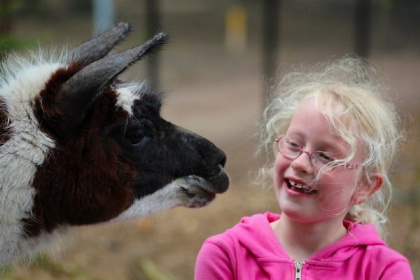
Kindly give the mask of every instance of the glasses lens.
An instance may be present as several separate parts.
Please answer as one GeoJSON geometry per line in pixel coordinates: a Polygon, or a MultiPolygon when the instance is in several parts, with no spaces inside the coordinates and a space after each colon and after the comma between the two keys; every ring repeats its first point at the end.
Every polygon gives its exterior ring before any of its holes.
{"type": "Polygon", "coordinates": [[[312,164],[318,168],[321,169],[327,170],[331,170],[335,167],[334,164],[335,160],[334,156],[326,152],[318,151],[313,154],[312,160],[312,164]]]}
{"type": "Polygon", "coordinates": [[[279,152],[283,154],[286,158],[287,157],[291,159],[294,159],[298,157],[301,154],[302,148],[297,142],[292,139],[288,138],[280,138],[278,142],[278,146],[279,152]]]}

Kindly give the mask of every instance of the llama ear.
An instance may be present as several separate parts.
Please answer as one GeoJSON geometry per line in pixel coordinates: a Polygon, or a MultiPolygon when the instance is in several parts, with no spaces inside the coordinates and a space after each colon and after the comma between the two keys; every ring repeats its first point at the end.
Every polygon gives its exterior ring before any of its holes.
{"type": "Polygon", "coordinates": [[[160,33],[153,38],[142,45],[122,52],[107,56],[84,67],[72,77],[62,85],[57,97],[57,104],[64,116],[66,122],[70,129],[79,126],[83,120],[86,112],[93,102],[116,77],[137,61],[149,53],[155,51],[166,42],[168,35],[160,33]]]}
{"type": "Polygon", "coordinates": [[[115,26],[102,33],[97,37],[80,45],[76,49],[72,50],[69,56],[69,62],[76,62],[84,66],[89,64],[102,58],[108,54],[112,49],[126,37],[131,30],[131,25],[127,23],[120,23],[115,26]]]}

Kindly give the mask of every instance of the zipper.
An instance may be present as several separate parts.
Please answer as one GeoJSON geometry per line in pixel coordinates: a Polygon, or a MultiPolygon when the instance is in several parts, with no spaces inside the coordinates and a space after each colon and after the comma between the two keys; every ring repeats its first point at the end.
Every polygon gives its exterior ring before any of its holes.
{"type": "Polygon", "coordinates": [[[295,280],[302,280],[302,270],[303,264],[306,262],[294,262],[295,270],[295,280]]]}

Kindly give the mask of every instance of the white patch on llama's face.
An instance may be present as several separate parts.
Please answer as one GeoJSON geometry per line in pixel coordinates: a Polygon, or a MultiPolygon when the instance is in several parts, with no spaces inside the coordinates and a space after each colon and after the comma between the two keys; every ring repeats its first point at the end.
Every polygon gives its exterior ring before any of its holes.
{"type": "Polygon", "coordinates": [[[116,106],[120,107],[124,110],[128,112],[130,116],[133,114],[132,107],[134,103],[135,100],[137,99],[135,95],[127,88],[121,88],[117,90],[117,94],[118,94],[116,106]]]}
{"type": "Polygon", "coordinates": [[[173,208],[182,205],[182,201],[179,196],[179,186],[176,181],[175,181],[149,195],[145,196],[140,199],[136,199],[134,203],[125,211],[115,218],[114,217],[113,221],[122,221],[131,219],[136,218],[148,216],[155,213],[173,208]]]}
{"type": "Polygon", "coordinates": [[[141,92],[141,89],[145,87],[145,83],[141,83],[143,84],[137,84],[131,85],[129,84],[123,87],[119,88],[116,89],[117,95],[117,99],[116,106],[121,108],[129,113],[130,116],[134,115],[133,114],[133,109],[134,101],[139,99],[141,98],[141,94],[137,94],[136,92],[141,92]]]}
{"type": "Polygon", "coordinates": [[[113,221],[122,221],[151,215],[155,213],[171,209],[179,206],[183,206],[191,208],[202,207],[210,203],[214,196],[214,195],[207,191],[208,187],[208,183],[202,178],[195,175],[188,176],[179,178],[173,181],[162,188],[151,194],[136,200],[128,209],[112,220],[113,221]]]}
{"type": "MultiPolygon", "coordinates": [[[[54,140],[50,138],[40,130],[38,121],[34,113],[35,99],[43,88],[53,72],[63,65],[57,64],[44,64],[40,66],[35,66],[18,61],[18,68],[15,64],[9,66],[4,77],[0,81],[0,97],[3,101],[7,110],[9,133],[9,140],[0,147],[0,242],[1,250],[26,250],[21,246],[17,246],[18,240],[23,236],[22,219],[30,217],[35,191],[32,187],[33,180],[38,166],[42,165],[46,156],[55,145],[54,140]]],[[[8,256],[7,253],[0,252],[0,256],[8,256]]],[[[18,252],[10,252],[10,254],[18,254],[18,252]]]]}

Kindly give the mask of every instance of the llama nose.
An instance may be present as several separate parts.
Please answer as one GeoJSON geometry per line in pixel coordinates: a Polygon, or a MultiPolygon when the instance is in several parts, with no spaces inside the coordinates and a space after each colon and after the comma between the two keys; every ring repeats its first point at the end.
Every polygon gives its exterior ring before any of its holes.
{"type": "Polygon", "coordinates": [[[229,179],[229,177],[224,168],[224,167],[226,163],[226,155],[222,150],[218,150],[219,161],[218,161],[217,165],[219,170],[217,175],[213,176],[210,180],[213,184],[214,190],[217,193],[221,193],[225,192],[228,188],[230,184],[229,179]]]}

